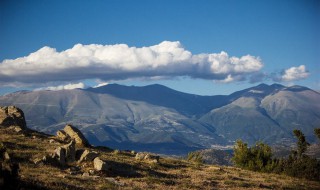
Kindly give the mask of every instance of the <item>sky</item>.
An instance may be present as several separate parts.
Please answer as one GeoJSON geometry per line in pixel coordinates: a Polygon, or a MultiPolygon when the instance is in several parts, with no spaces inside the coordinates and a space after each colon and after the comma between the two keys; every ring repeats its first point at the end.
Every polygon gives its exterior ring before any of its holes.
{"type": "Polygon", "coordinates": [[[270,84],[275,83],[286,85],[302,85],[320,91],[320,1],[304,0],[240,0],[167,0],[91,0],[73,1],[57,0],[53,1],[39,0],[28,1],[1,0],[0,7],[0,95],[20,90],[39,90],[44,89],[55,90],[94,87],[112,83],[140,86],[152,84],[162,84],[179,91],[202,95],[227,94],[262,83],[270,84]]]}

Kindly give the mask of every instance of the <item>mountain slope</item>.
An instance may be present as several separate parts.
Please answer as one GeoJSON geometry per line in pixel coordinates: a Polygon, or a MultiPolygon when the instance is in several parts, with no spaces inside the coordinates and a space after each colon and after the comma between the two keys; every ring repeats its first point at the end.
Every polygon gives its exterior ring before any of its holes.
{"type": "Polygon", "coordinates": [[[26,114],[28,127],[52,134],[63,127],[67,122],[79,127],[88,138],[90,142],[96,145],[107,145],[113,147],[125,149],[129,148],[141,150],[148,150],[156,152],[175,153],[180,153],[179,149],[184,153],[195,148],[207,147],[213,144],[224,144],[224,139],[215,135],[214,128],[209,127],[183,115],[173,109],[150,104],[145,102],[120,99],[108,94],[95,93],[78,89],[74,90],[52,91],[39,91],[9,94],[0,98],[1,105],[9,105],[13,104],[22,108],[26,114]]]}
{"type": "Polygon", "coordinates": [[[126,100],[141,101],[151,104],[174,109],[180,113],[189,116],[200,115],[206,113],[212,109],[212,108],[219,107],[228,103],[228,99],[227,96],[220,95],[216,96],[202,96],[184,93],[180,92],[158,84],[141,87],[131,86],[124,86],[116,84],[111,84],[96,88],[90,88],[86,90],[92,92],[102,94],[108,94],[118,98],[126,100]]]}
{"type": "Polygon", "coordinates": [[[309,140],[314,141],[313,129],[320,126],[320,94],[308,88],[298,86],[286,87],[279,85],[270,85],[270,86],[262,84],[258,86],[234,93],[230,95],[231,103],[221,107],[212,110],[201,118],[200,121],[211,125],[216,128],[218,134],[223,136],[233,142],[238,139],[242,139],[252,144],[260,140],[271,144],[275,144],[287,142],[291,142],[295,140],[292,133],[293,129],[300,129],[305,133],[309,140]]]}
{"type": "Polygon", "coordinates": [[[291,144],[295,140],[291,131],[296,128],[301,129],[310,142],[314,141],[313,128],[320,126],[320,94],[310,89],[298,86],[288,87],[277,84],[269,85],[263,84],[236,92],[227,96],[202,96],[182,93],[160,85],[152,85],[143,87],[125,86],[112,84],[96,88],[92,88],[84,90],[76,89],[72,90],[20,92],[0,96],[0,105],[16,105],[25,111],[28,127],[52,134],[68,123],[75,125],[82,131],[92,144],[109,146],[114,148],[142,150],[168,154],[184,154],[191,150],[213,147],[217,145],[231,145],[239,138],[252,144],[259,140],[272,144],[291,144]]]}

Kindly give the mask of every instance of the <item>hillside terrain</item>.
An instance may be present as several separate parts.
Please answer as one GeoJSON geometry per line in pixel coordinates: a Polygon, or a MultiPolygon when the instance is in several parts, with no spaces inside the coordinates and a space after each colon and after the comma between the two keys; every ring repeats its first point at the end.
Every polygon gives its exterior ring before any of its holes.
{"type": "MultiPolygon", "coordinates": [[[[66,146],[67,142],[60,141],[56,136],[48,135],[27,129],[19,130],[2,126],[0,129],[1,146],[5,147],[10,158],[4,161],[0,158],[3,170],[6,163],[18,163],[19,167],[19,172],[15,178],[10,180],[12,188],[25,189],[84,189],[88,190],[95,189],[200,189],[309,189],[320,189],[320,183],[315,181],[311,181],[274,174],[260,173],[248,171],[233,167],[201,164],[190,162],[180,159],[165,157],[160,157],[157,162],[136,159],[136,153],[129,151],[121,151],[100,147],[87,147],[86,149],[92,151],[97,152],[107,166],[105,170],[99,171],[95,170],[95,164],[89,161],[79,162],[80,161],[69,162],[64,165],[58,165],[39,160],[45,156],[54,153],[58,146],[66,146]]],[[[4,184],[0,174],[0,187],[4,184]]],[[[77,150],[82,147],[76,144],[77,150]]]]}
{"type": "Polygon", "coordinates": [[[213,96],[204,96],[182,93],[160,85],[153,85],[141,87],[110,84],[97,88],[51,91],[44,90],[40,91],[23,91],[0,96],[0,105],[16,105],[25,111],[28,126],[33,129],[50,134],[54,134],[68,123],[74,124],[82,131],[91,144],[96,145],[107,146],[118,149],[132,149],[140,151],[148,151],[170,155],[184,155],[191,151],[219,146],[232,146],[237,139],[241,139],[251,145],[258,141],[262,141],[271,145],[285,145],[290,146],[294,144],[293,129],[302,130],[310,143],[314,143],[313,129],[320,126],[320,94],[306,87],[298,86],[287,87],[277,84],[270,85],[262,84],[227,95],[213,96]]]}

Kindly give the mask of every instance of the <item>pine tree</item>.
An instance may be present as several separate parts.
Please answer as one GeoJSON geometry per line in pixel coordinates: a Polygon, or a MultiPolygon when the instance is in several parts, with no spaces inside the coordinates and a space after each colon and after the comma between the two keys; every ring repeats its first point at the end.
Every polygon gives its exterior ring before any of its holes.
{"type": "Polygon", "coordinates": [[[310,144],[306,141],[304,134],[299,130],[295,129],[293,132],[295,136],[296,136],[298,140],[297,145],[297,153],[298,157],[302,157],[302,155],[306,152],[307,148],[310,144]]]}

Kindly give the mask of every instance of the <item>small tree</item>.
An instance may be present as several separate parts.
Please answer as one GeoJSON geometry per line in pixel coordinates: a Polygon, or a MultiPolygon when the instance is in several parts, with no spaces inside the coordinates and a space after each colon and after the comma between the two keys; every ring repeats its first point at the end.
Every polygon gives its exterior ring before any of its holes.
{"type": "Polygon", "coordinates": [[[247,144],[240,140],[237,140],[235,145],[234,148],[234,155],[232,159],[236,166],[243,168],[246,168],[250,159],[250,152],[248,148],[247,144]]]}
{"type": "Polygon", "coordinates": [[[309,145],[309,144],[306,140],[304,134],[299,130],[295,129],[293,132],[295,136],[296,136],[298,140],[297,145],[297,154],[299,157],[303,157],[301,156],[306,152],[307,148],[309,145]]]}

